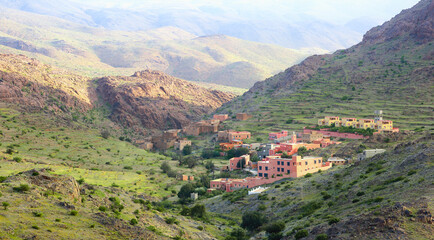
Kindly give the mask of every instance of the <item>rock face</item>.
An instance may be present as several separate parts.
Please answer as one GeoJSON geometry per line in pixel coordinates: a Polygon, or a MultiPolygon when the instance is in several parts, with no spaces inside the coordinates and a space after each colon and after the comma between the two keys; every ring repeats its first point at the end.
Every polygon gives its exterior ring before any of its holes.
{"type": "Polygon", "coordinates": [[[88,87],[89,78],[77,75],[43,64],[36,60],[20,55],[0,54],[0,101],[18,104],[23,108],[28,110],[33,109],[38,110],[42,109],[67,112],[71,109],[77,109],[81,111],[85,111],[91,107],[94,96],[94,90],[88,87]]]}
{"type": "Polygon", "coordinates": [[[105,77],[98,80],[97,92],[105,102],[111,105],[112,110],[111,119],[125,126],[139,129],[143,127],[150,129],[160,129],[181,128],[195,120],[197,120],[203,115],[209,113],[234,97],[234,95],[215,90],[211,91],[188,82],[172,77],[161,72],[147,70],[145,71],[137,72],[130,77],[105,77]]]}
{"type": "Polygon", "coordinates": [[[54,175],[49,173],[46,169],[42,169],[38,170],[37,169],[33,169],[22,173],[12,176],[7,179],[7,182],[16,182],[22,180],[26,181],[31,184],[44,188],[49,191],[57,192],[74,199],[81,200],[80,191],[80,187],[76,180],[69,176],[54,175]]]}

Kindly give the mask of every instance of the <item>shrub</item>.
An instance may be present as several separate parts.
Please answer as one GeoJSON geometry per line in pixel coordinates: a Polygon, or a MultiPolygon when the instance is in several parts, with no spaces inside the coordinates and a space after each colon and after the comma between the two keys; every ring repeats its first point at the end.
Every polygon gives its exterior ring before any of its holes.
{"type": "Polygon", "coordinates": [[[82,178],[81,177],[78,181],[77,179],[77,183],[81,185],[86,181],[82,178]]]}
{"type": "Polygon", "coordinates": [[[194,206],[193,206],[190,211],[190,216],[198,218],[206,218],[206,209],[204,205],[198,204],[194,206]]]}
{"type": "Polygon", "coordinates": [[[303,177],[308,178],[313,176],[312,173],[308,173],[303,177]]]}
{"type": "Polygon", "coordinates": [[[317,209],[321,208],[322,204],[320,202],[316,201],[311,201],[313,202],[310,202],[301,207],[301,210],[302,216],[307,216],[313,214],[317,209]]]}
{"type": "Polygon", "coordinates": [[[7,208],[10,204],[7,202],[2,202],[2,206],[4,207],[4,210],[7,210],[7,208]]]}
{"type": "Polygon", "coordinates": [[[4,182],[4,181],[8,178],[4,176],[0,176],[0,183],[4,182]]]}
{"type": "Polygon", "coordinates": [[[328,235],[326,234],[320,234],[316,236],[315,240],[328,240],[328,235]]]}
{"type": "Polygon", "coordinates": [[[99,212],[100,211],[104,212],[108,209],[104,206],[100,206],[99,208],[99,212]]]}
{"type": "Polygon", "coordinates": [[[133,168],[130,166],[124,166],[124,169],[128,170],[132,170],[133,168]]]}
{"type": "Polygon", "coordinates": [[[22,160],[22,158],[20,157],[15,157],[14,156],[13,161],[17,162],[21,162],[22,160]]]}
{"type": "Polygon", "coordinates": [[[30,190],[30,189],[29,185],[25,184],[19,184],[21,185],[17,187],[13,187],[13,190],[17,192],[26,192],[30,190]]]}
{"type": "Polygon", "coordinates": [[[358,191],[356,195],[358,196],[362,196],[366,194],[364,193],[366,192],[360,191],[359,192],[358,191]]]}
{"type": "Polygon", "coordinates": [[[169,224],[177,224],[180,222],[174,217],[166,217],[165,220],[166,223],[169,224]]]}
{"type": "Polygon", "coordinates": [[[248,239],[248,237],[245,231],[246,230],[244,230],[240,228],[234,228],[229,235],[229,236],[226,237],[226,240],[244,240],[248,239]]]}
{"type": "Polygon", "coordinates": [[[275,233],[279,233],[285,229],[285,223],[282,221],[277,221],[279,222],[272,223],[268,225],[265,227],[265,231],[270,234],[275,233]]]}
{"type": "Polygon", "coordinates": [[[335,223],[337,223],[341,220],[339,218],[335,217],[331,217],[328,222],[329,225],[331,225],[335,223]]]}
{"type": "Polygon", "coordinates": [[[138,222],[136,218],[133,218],[130,220],[130,224],[133,225],[137,225],[138,223],[138,222]]]}
{"type": "Polygon", "coordinates": [[[241,227],[242,227],[249,230],[254,230],[263,225],[267,220],[267,218],[262,214],[258,212],[247,212],[243,214],[242,219],[241,227]]]}
{"type": "Polygon", "coordinates": [[[101,137],[105,138],[103,139],[108,139],[110,136],[110,132],[107,130],[102,130],[101,133],[101,137]]]}
{"type": "Polygon", "coordinates": [[[37,225],[32,225],[33,230],[34,229],[38,229],[36,230],[40,229],[37,225]]]}
{"type": "Polygon", "coordinates": [[[192,146],[188,145],[184,147],[182,151],[184,155],[190,155],[192,152],[192,146]]]}
{"type": "Polygon", "coordinates": [[[33,212],[33,215],[36,217],[42,217],[43,215],[43,213],[39,212],[33,212]]]}
{"type": "Polygon", "coordinates": [[[204,229],[202,225],[201,227],[200,225],[196,228],[201,231],[204,229]]]}
{"type": "Polygon", "coordinates": [[[188,183],[184,185],[183,185],[178,193],[178,197],[183,200],[189,199],[192,192],[194,192],[195,188],[192,183],[188,183]]]}
{"type": "Polygon", "coordinates": [[[168,162],[163,162],[160,167],[160,169],[164,172],[162,173],[167,173],[172,170],[171,169],[171,168],[168,162]]]}
{"type": "Polygon", "coordinates": [[[74,216],[78,215],[78,211],[74,210],[71,210],[69,213],[69,215],[74,216]]]}
{"type": "Polygon", "coordinates": [[[295,239],[297,239],[297,240],[308,236],[308,231],[304,229],[303,230],[297,231],[297,233],[295,235],[295,239]]]}
{"type": "Polygon", "coordinates": [[[61,222],[61,219],[57,218],[54,220],[57,222],[61,222]]]}

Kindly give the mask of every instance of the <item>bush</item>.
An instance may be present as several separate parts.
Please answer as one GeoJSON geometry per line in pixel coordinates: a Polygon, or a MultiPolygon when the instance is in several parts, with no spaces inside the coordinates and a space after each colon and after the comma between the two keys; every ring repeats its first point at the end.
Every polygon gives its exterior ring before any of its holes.
{"type": "Polygon", "coordinates": [[[107,209],[108,208],[104,206],[100,206],[99,209],[99,211],[105,212],[107,209]]]}
{"type": "Polygon", "coordinates": [[[279,221],[268,225],[265,227],[265,231],[270,234],[275,233],[279,233],[285,229],[285,223],[283,221],[279,221]]]}
{"type": "Polygon", "coordinates": [[[25,184],[20,184],[20,186],[18,187],[13,187],[13,190],[17,192],[26,192],[30,190],[30,189],[29,185],[25,184]]]}
{"type": "Polygon", "coordinates": [[[301,210],[302,216],[307,216],[312,214],[318,209],[322,207],[322,206],[321,202],[317,201],[314,201],[310,202],[301,207],[301,210]]]}
{"type": "Polygon", "coordinates": [[[358,191],[356,195],[358,196],[362,196],[366,194],[364,193],[366,192],[360,191],[359,192],[358,191]]]}
{"type": "Polygon", "coordinates": [[[180,222],[174,217],[166,217],[165,220],[166,223],[169,224],[177,224],[180,222]]]}
{"type": "Polygon", "coordinates": [[[335,223],[337,223],[341,220],[339,218],[335,217],[331,217],[328,222],[329,225],[331,225],[335,223]]]}
{"type": "Polygon", "coordinates": [[[297,233],[295,235],[295,239],[297,239],[297,240],[308,236],[308,231],[304,229],[303,230],[297,231],[297,233]]]}
{"type": "Polygon", "coordinates": [[[77,216],[78,215],[78,211],[74,210],[71,210],[69,213],[69,215],[73,216],[77,216]]]}
{"type": "Polygon", "coordinates": [[[192,192],[194,192],[195,188],[192,183],[188,183],[184,185],[183,185],[178,193],[178,197],[183,200],[189,199],[192,192]]]}
{"type": "Polygon", "coordinates": [[[7,208],[10,204],[7,202],[2,202],[2,206],[4,207],[4,210],[7,210],[7,208]]]}
{"type": "Polygon", "coordinates": [[[306,178],[308,178],[313,176],[312,173],[307,173],[307,174],[303,176],[306,178]]]}
{"type": "Polygon", "coordinates": [[[242,227],[249,230],[254,230],[258,228],[264,224],[267,220],[267,218],[262,214],[258,212],[247,212],[243,214],[242,219],[241,227],[242,227]]]}
{"type": "Polygon", "coordinates": [[[14,156],[13,161],[17,162],[21,162],[22,160],[22,158],[20,157],[15,157],[14,156]]]}
{"type": "Polygon", "coordinates": [[[226,237],[225,240],[244,240],[248,239],[248,237],[245,231],[246,230],[244,230],[240,228],[234,228],[229,235],[229,236],[226,237]]]}
{"type": "Polygon", "coordinates": [[[102,130],[101,133],[101,137],[105,138],[103,139],[108,139],[110,136],[110,132],[107,130],[102,130]]]}
{"type": "Polygon", "coordinates": [[[198,204],[196,205],[195,206],[191,208],[190,212],[190,216],[197,218],[206,218],[206,209],[204,205],[198,204]]]}
{"type": "Polygon", "coordinates": [[[137,225],[138,223],[138,222],[136,218],[133,218],[130,220],[130,224],[133,225],[137,225]]]}
{"type": "Polygon", "coordinates": [[[328,235],[326,234],[320,234],[316,236],[315,240],[328,240],[328,235]]]}
{"type": "Polygon", "coordinates": [[[39,212],[33,212],[33,215],[36,217],[42,217],[43,215],[43,213],[39,212]]]}
{"type": "Polygon", "coordinates": [[[201,231],[204,229],[202,225],[201,227],[200,225],[196,228],[201,231]]]}
{"type": "Polygon", "coordinates": [[[192,152],[192,146],[190,145],[186,145],[183,149],[182,151],[184,155],[190,155],[192,152]]]}
{"type": "Polygon", "coordinates": [[[4,176],[0,176],[0,183],[4,182],[4,181],[8,178],[4,176]]]}
{"type": "Polygon", "coordinates": [[[77,183],[80,185],[81,185],[86,181],[82,178],[81,177],[78,181],[77,179],[77,183]]]}

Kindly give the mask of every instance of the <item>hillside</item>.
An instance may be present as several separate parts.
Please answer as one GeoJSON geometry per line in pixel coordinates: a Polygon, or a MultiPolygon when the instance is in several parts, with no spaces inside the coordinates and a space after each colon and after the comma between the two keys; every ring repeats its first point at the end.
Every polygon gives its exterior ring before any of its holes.
{"type": "MultiPolygon", "coordinates": [[[[242,215],[247,212],[258,212],[267,219],[263,227],[251,233],[257,237],[264,236],[260,232],[265,230],[267,226],[280,221],[284,223],[281,238],[271,238],[267,239],[315,239],[320,235],[325,239],[432,239],[434,228],[432,214],[434,210],[434,193],[432,189],[433,179],[433,156],[434,152],[432,135],[428,134],[421,137],[414,136],[408,137],[401,143],[394,146],[387,152],[361,162],[345,166],[335,167],[324,172],[314,174],[310,177],[283,180],[272,185],[264,193],[248,196],[246,190],[241,190],[203,201],[210,211],[219,213],[240,223],[242,215]],[[306,231],[305,237],[297,237],[297,232],[306,231]]],[[[367,141],[362,144],[375,146],[367,141]]]]}
{"type": "Polygon", "coordinates": [[[242,88],[249,88],[256,82],[279,72],[288,66],[299,62],[308,56],[315,53],[326,53],[322,49],[314,48],[295,50],[268,44],[252,42],[222,35],[198,37],[179,28],[167,26],[143,31],[122,31],[91,27],[50,16],[46,16],[8,8],[0,7],[0,52],[5,53],[24,54],[49,64],[69,70],[76,73],[93,77],[100,77],[110,75],[130,75],[137,71],[145,69],[158,70],[182,79],[218,84],[242,88]]]}
{"type": "Polygon", "coordinates": [[[433,3],[429,0],[423,0],[411,9],[403,11],[398,15],[381,26],[375,28],[366,33],[362,42],[346,50],[341,50],[329,55],[318,55],[307,58],[302,63],[292,67],[277,75],[258,83],[242,96],[230,102],[217,111],[233,113],[242,111],[254,113],[255,117],[248,122],[234,123],[240,128],[263,134],[271,129],[293,128],[298,129],[309,124],[316,124],[317,119],[330,115],[335,115],[343,117],[372,118],[374,110],[381,109],[385,112],[385,118],[393,120],[396,127],[405,129],[432,128],[433,119],[432,110],[434,106],[432,91],[434,81],[433,10],[433,3]]]}
{"type": "MultiPolygon", "coordinates": [[[[0,239],[27,239],[31,238],[52,239],[172,239],[177,236],[189,239],[214,239],[222,235],[216,226],[227,222],[213,217],[207,222],[179,215],[178,207],[163,199],[174,197],[183,183],[177,179],[161,174],[160,166],[165,160],[177,172],[182,174],[197,175],[207,171],[202,165],[190,170],[180,166],[168,157],[140,149],[125,141],[121,141],[114,135],[103,139],[100,132],[87,122],[79,121],[69,122],[42,112],[30,113],[15,111],[0,101],[0,202],[9,205],[0,209],[0,239]]],[[[109,127],[110,133],[115,134],[115,130],[109,127]]]]}
{"type": "Polygon", "coordinates": [[[132,128],[163,129],[180,129],[195,120],[200,120],[202,116],[211,112],[226,102],[232,99],[234,95],[214,90],[208,90],[186,81],[175,78],[160,72],[147,70],[145,71],[137,72],[130,77],[105,77],[97,80],[97,91],[100,97],[111,106],[112,110],[110,118],[114,121],[126,127],[132,128]]]}

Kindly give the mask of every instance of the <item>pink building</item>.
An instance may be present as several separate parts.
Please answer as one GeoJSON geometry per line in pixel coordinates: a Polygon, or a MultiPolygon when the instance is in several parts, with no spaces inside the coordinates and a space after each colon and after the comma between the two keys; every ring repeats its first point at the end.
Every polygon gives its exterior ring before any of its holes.
{"type": "Polygon", "coordinates": [[[279,132],[269,133],[269,140],[274,140],[284,137],[288,136],[288,131],[283,131],[279,132]]]}
{"type": "Polygon", "coordinates": [[[287,177],[295,178],[303,176],[308,173],[314,173],[320,170],[326,170],[331,167],[330,163],[323,163],[322,157],[310,157],[292,156],[292,158],[283,158],[272,156],[273,157],[268,157],[264,160],[258,162],[258,176],[266,178],[287,177]]]}
{"type": "Polygon", "coordinates": [[[248,166],[249,164],[250,159],[250,155],[244,155],[240,157],[231,158],[229,161],[229,171],[237,170],[242,169],[248,166]],[[244,160],[244,164],[243,162],[244,160]]]}
{"type": "Polygon", "coordinates": [[[271,156],[275,155],[279,152],[285,152],[289,155],[291,155],[297,153],[298,149],[302,147],[304,147],[308,150],[316,149],[321,147],[321,145],[319,144],[311,143],[313,144],[303,143],[282,143],[277,148],[269,150],[269,156],[271,156]]]}

